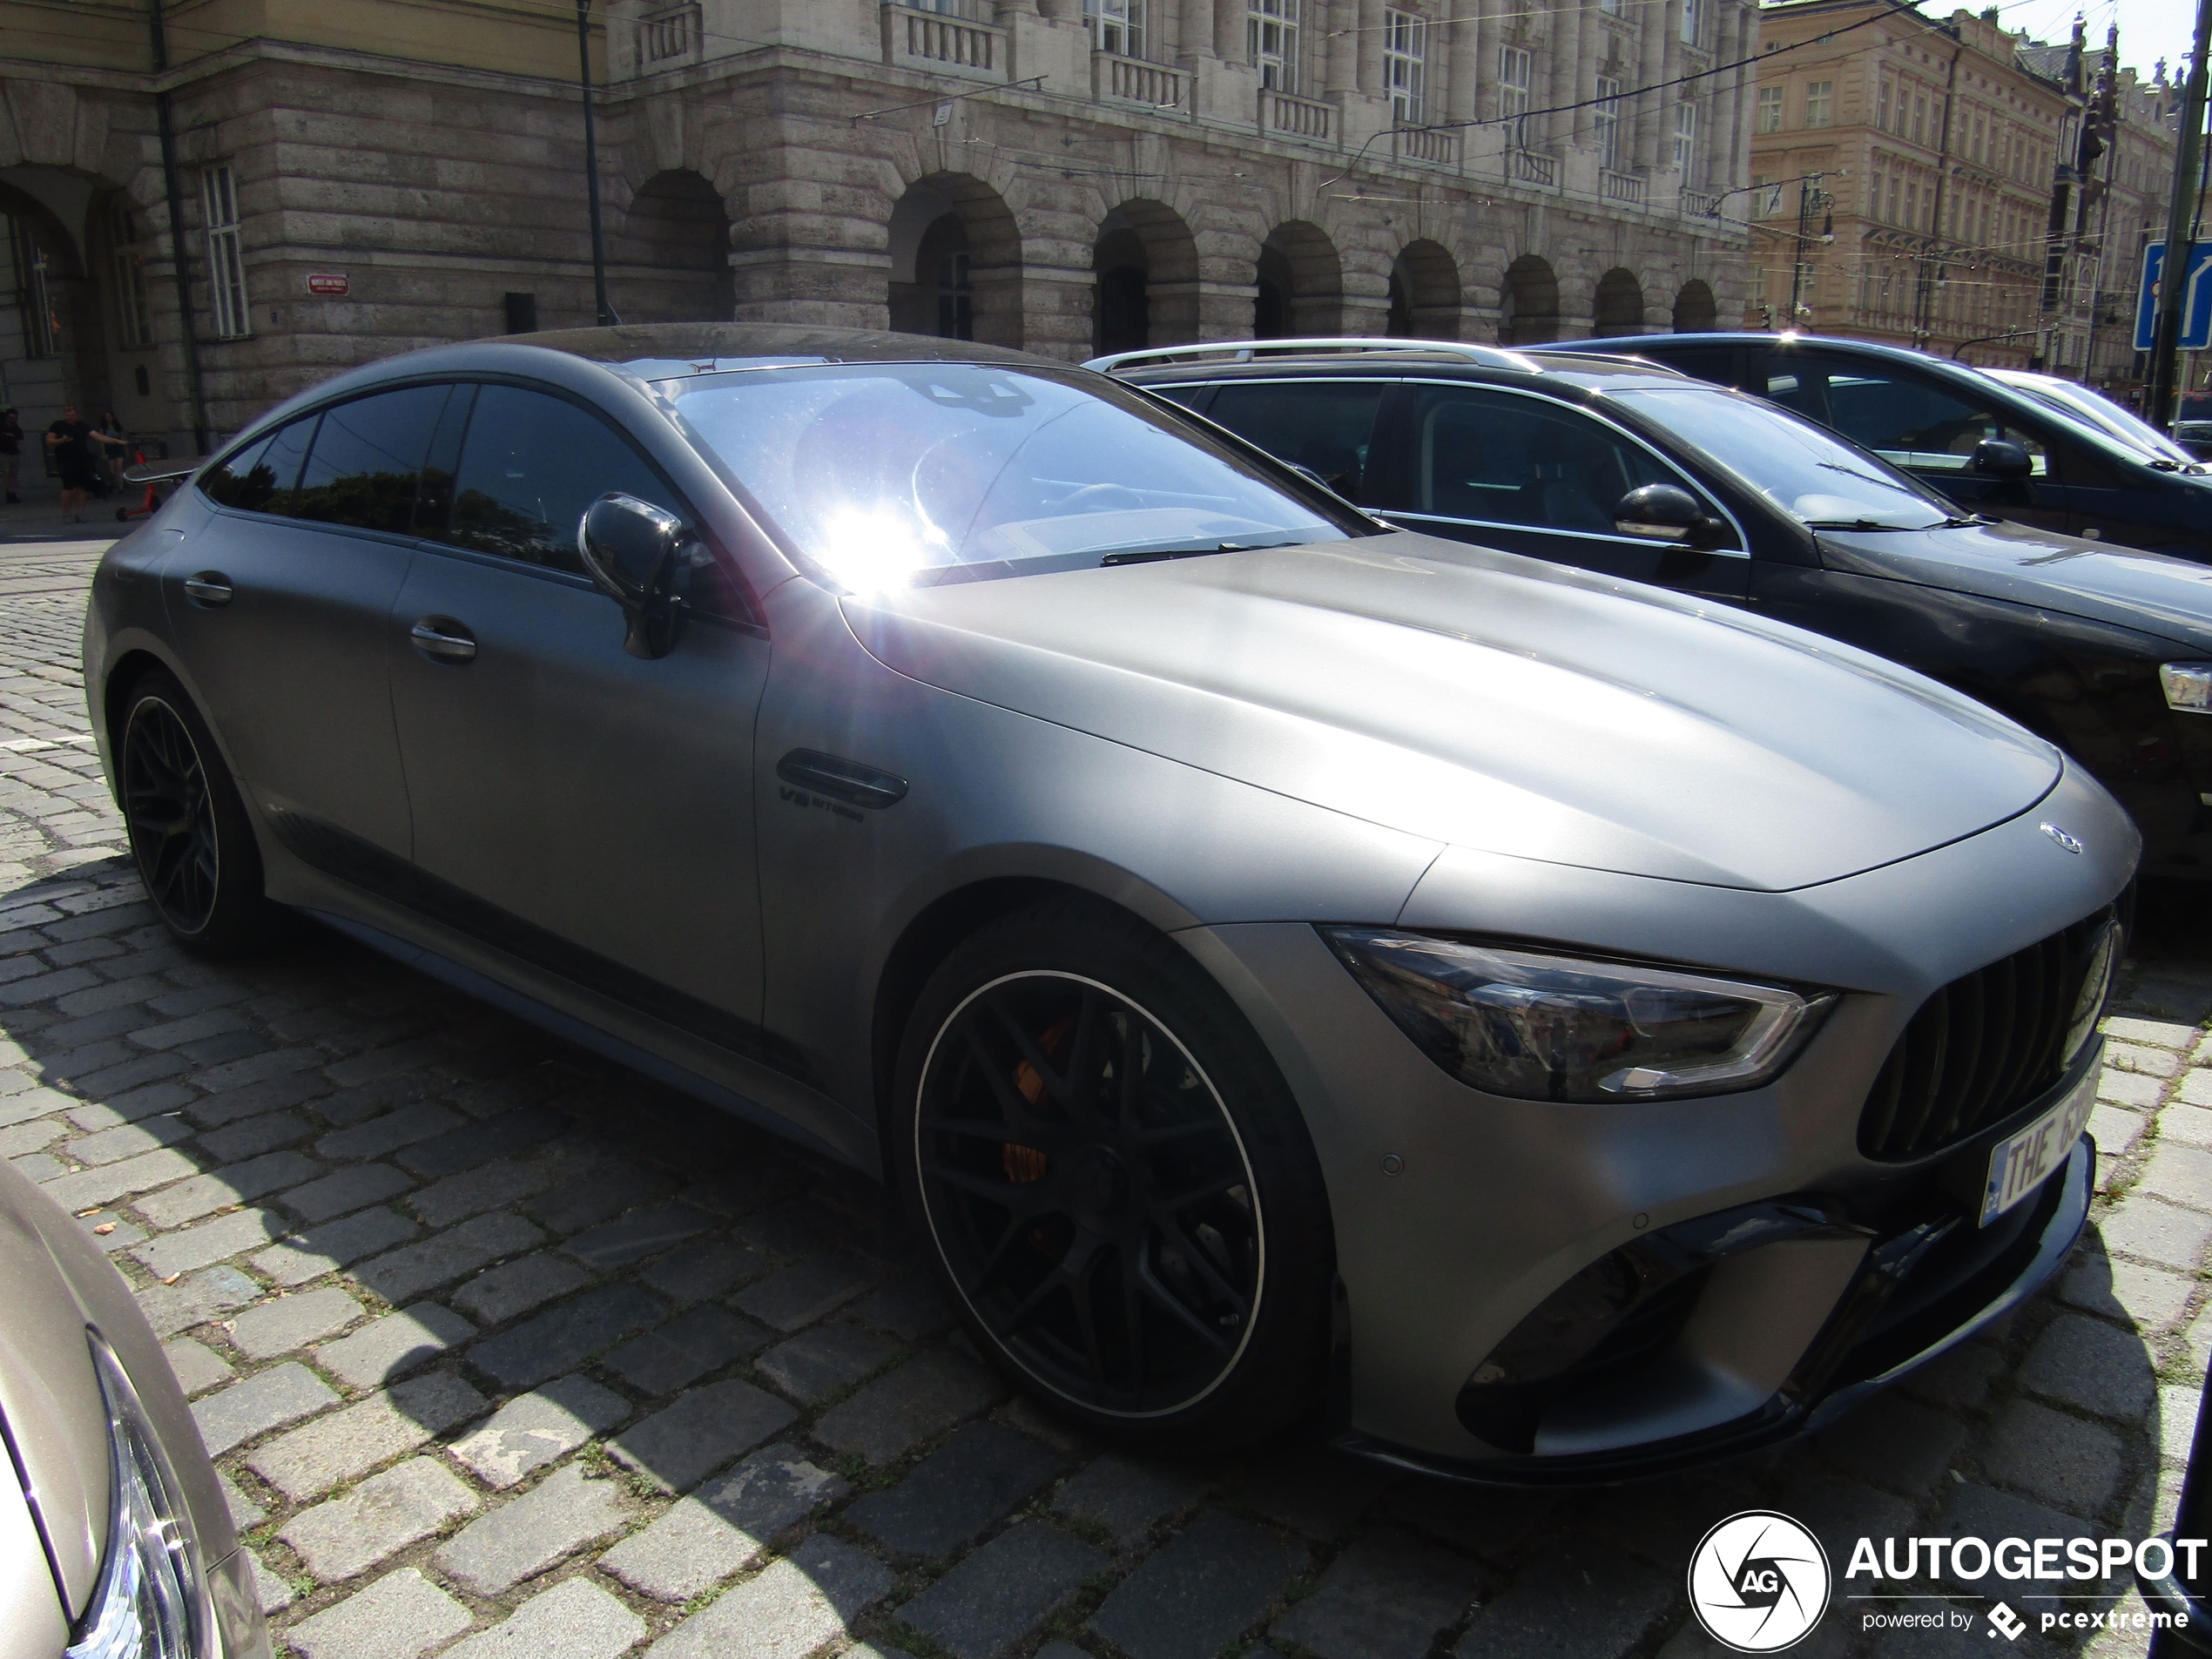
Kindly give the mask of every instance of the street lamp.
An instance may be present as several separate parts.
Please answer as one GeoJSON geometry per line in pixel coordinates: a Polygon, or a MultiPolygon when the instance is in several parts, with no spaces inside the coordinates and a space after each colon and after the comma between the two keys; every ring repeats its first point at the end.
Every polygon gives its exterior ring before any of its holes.
{"type": "Polygon", "coordinates": [[[597,323],[602,327],[616,326],[620,320],[609,300],[596,144],[596,124],[589,57],[590,0],[577,0],[580,78],[583,102],[590,226],[597,323]]]}
{"type": "Polygon", "coordinates": [[[1810,315],[1810,307],[1801,304],[1801,294],[1806,267],[1805,246],[1810,239],[1808,229],[1814,211],[1826,212],[1820,239],[1824,246],[1832,245],[1835,239],[1830,199],[1821,187],[1825,174],[1813,172],[1800,179],[1800,202],[1794,253],[1790,315],[1793,327],[1799,317],[1810,315]]]}

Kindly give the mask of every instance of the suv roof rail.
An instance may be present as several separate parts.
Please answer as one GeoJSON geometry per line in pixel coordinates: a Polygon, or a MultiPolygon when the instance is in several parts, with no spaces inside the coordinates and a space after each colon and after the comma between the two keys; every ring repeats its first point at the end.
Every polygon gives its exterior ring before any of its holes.
{"type": "Polygon", "coordinates": [[[1443,354],[1488,367],[1537,373],[1539,367],[1521,354],[1500,348],[1465,343],[1391,337],[1336,336],[1195,343],[1110,354],[1088,361],[1082,367],[1105,374],[1127,365],[1228,354],[1235,362],[1249,361],[1259,354],[1325,350],[1352,352],[1443,354]]]}

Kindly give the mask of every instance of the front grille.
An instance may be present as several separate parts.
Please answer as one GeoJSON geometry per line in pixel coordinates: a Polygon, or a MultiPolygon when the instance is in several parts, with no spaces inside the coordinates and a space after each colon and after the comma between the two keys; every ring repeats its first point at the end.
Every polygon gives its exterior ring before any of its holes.
{"type": "Polygon", "coordinates": [[[2055,934],[1953,981],[1933,994],[1913,1017],[1891,1052],[1871,1090],[1860,1119],[1859,1148],[1868,1158],[1898,1162],[1923,1157],[1998,1123],[2060,1080],[2064,1042],[2096,941],[2117,917],[2116,907],[2108,907],[2055,934]]]}

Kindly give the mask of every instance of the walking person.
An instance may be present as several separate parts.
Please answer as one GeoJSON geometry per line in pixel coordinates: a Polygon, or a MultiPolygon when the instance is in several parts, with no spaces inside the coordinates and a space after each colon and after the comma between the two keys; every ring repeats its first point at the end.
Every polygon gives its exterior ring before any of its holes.
{"type": "Polygon", "coordinates": [[[103,413],[95,432],[109,445],[105,452],[100,458],[101,469],[109,492],[121,487],[123,471],[128,457],[128,436],[115,413],[110,410],[103,413]]]}
{"type": "Polygon", "coordinates": [[[20,504],[17,485],[22,447],[25,435],[17,408],[9,407],[0,410],[0,487],[3,487],[5,504],[20,504]]]}
{"type": "Polygon", "coordinates": [[[61,417],[50,425],[44,441],[54,455],[61,484],[61,507],[71,522],[82,522],[89,492],[98,486],[99,476],[98,457],[102,446],[118,443],[80,419],[75,403],[64,404],[61,417]]]}

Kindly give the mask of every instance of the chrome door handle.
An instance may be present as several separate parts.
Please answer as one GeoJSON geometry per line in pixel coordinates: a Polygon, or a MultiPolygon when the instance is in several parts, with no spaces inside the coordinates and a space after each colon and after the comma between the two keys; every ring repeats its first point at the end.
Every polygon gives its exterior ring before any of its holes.
{"type": "Polygon", "coordinates": [[[228,604],[233,597],[233,589],[228,577],[221,572],[208,570],[196,573],[185,580],[183,585],[187,597],[197,604],[205,606],[218,606],[228,604]]]}
{"type": "Polygon", "coordinates": [[[463,624],[446,617],[425,617],[413,625],[409,635],[417,651],[433,660],[456,664],[472,661],[477,653],[477,644],[463,624]]]}

